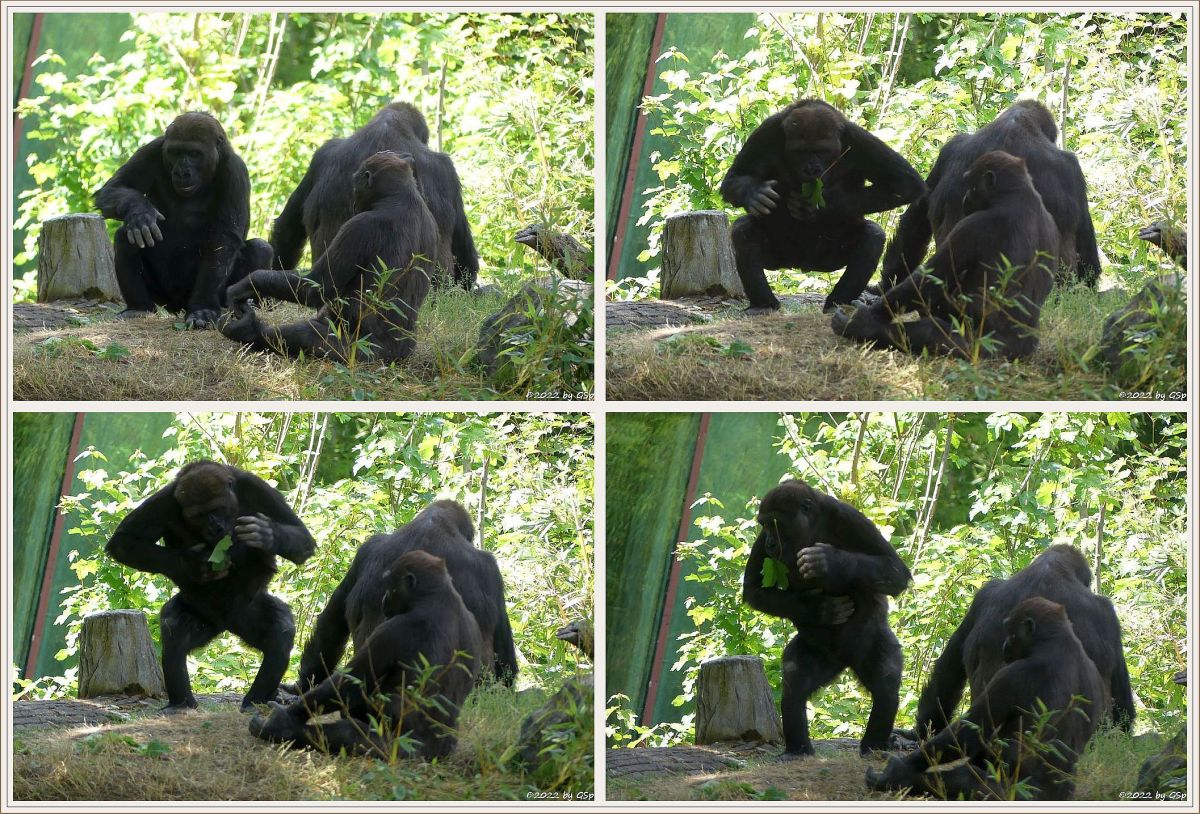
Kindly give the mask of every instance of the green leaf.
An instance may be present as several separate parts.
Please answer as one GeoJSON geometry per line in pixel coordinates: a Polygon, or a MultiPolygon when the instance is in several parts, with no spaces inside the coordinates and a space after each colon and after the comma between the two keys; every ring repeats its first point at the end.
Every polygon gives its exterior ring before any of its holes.
{"type": "Polygon", "coordinates": [[[208,560],[211,565],[213,571],[221,571],[225,566],[228,558],[227,553],[232,545],[232,541],[231,537],[227,535],[218,542],[214,548],[208,560]]]}

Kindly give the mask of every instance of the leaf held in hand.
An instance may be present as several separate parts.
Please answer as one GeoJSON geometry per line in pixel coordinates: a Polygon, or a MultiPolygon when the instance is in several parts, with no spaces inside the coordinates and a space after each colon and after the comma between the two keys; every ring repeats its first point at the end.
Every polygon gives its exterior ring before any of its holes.
{"type": "Polygon", "coordinates": [[[226,566],[228,558],[228,551],[232,545],[232,537],[227,535],[216,544],[208,560],[214,571],[220,571],[226,566]]]}
{"type": "Polygon", "coordinates": [[[774,587],[785,590],[789,587],[788,571],[786,565],[776,559],[770,558],[764,559],[762,574],[763,577],[762,584],[764,588],[770,588],[774,587]]]}
{"type": "Polygon", "coordinates": [[[825,207],[825,200],[823,197],[823,179],[818,178],[802,183],[801,194],[811,202],[817,209],[825,207]]]}

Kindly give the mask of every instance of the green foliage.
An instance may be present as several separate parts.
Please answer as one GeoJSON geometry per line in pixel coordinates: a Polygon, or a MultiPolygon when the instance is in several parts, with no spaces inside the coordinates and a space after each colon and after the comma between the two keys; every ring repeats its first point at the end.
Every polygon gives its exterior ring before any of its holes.
{"type": "MultiPolygon", "coordinates": [[[[1136,238],[1137,229],[1159,218],[1181,223],[1186,208],[1187,100],[1186,21],[1181,14],[905,14],[816,12],[791,14],[764,13],[746,35],[754,43],[743,57],[717,53],[708,65],[694,64],[685,53],[668,47],[659,59],[666,91],[643,98],[642,107],[649,117],[649,132],[670,141],[673,151],[651,153],[650,162],[662,184],[645,190],[639,225],[650,225],[649,246],[639,257],[645,269],[620,287],[617,296],[645,296],[653,287],[662,224],[667,216],[697,209],[728,209],[716,190],[747,136],[765,117],[801,96],[822,98],[899,150],[922,174],[930,171],[939,148],[958,132],[976,130],[1020,98],[1036,98],[1047,105],[1060,123],[1066,148],[1077,153],[1087,179],[1097,236],[1107,260],[1106,271],[1130,289],[1164,263],[1136,238]]],[[[828,284],[828,274],[814,279],[782,272],[777,292],[828,284]]],[[[875,218],[888,229],[897,215],[886,213],[875,218]]]]}
{"type": "MultiPolygon", "coordinates": [[[[31,155],[28,167],[39,188],[24,194],[16,226],[29,229],[17,265],[34,258],[39,222],[56,215],[93,210],[91,196],[138,147],[156,136],[182,110],[208,110],[223,123],[233,145],[247,163],[252,183],[252,236],[263,236],[304,173],[312,154],[326,139],[347,135],[367,122],[380,107],[396,99],[414,102],[430,121],[431,147],[451,153],[464,183],[464,198],[486,275],[506,286],[531,273],[531,259],[510,235],[529,222],[542,222],[589,242],[593,208],[593,16],[585,14],[436,14],[412,13],[135,14],[123,40],[131,46],[119,58],[92,57],[87,73],[73,77],[48,68],[37,75],[35,96],[20,103],[28,138],[46,145],[31,155]]],[[[63,63],[55,53],[46,51],[37,62],[47,68],[63,63]]]]}
{"type": "MultiPolygon", "coordinates": [[[[258,474],[282,491],[317,540],[316,554],[300,567],[283,561],[270,590],[292,606],[297,625],[296,642],[305,641],[319,612],[346,571],[359,544],[372,534],[394,531],[438,496],[462,501],[477,519],[483,502],[482,547],[496,555],[504,575],[514,635],[527,669],[522,676],[536,684],[576,673],[575,655],[555,639],[554,630],[574,618],[592,616],[593,564],[593,430],[589,416],[578,414],[516,414],[410,413],[400,414],[182,413],[165,433],[176,445],[154,460],[139,452],[113,468],[94,447],[81,454],[79,478],[87,489],[64,498],[61,509],[76,521],[74,542],[67,555],[79,583],[65,590],[64,612],[55,622],[69,627],[67,646],[57,657],[73,665],[83,616],[112,607],[146,610],[157,641],[157,609],[175,590],[167,579],[125,568],[106,556],[102,547],[126,513],[170,480],[184,462],[204,458],[227,462],[258,474]]],[[[256,672],[261,656],[227,633],[217,644],[194,654],[193,685],[199,692],[242,691],[256,672]]]]}
{"type": "MultiPolygon", "coordinates": [[[[1187,524],[1186,423],[1182,413],[1056,413],[783,415],[779,453],[790,461],[790,474],[848,502],[872,519],[912,570],[914,582],[893,604],[889,620],[906,653],[899,720],[912,719],[918,693],[942,648],[980,587],[991,579],[1008,577],[1050,544],[1065,543],[1079,547],[1094,566],[1097,590],[1112,599],[1123,627],[1129,671],[1140,705],[1140,726],[1170,732],[1184,722],[1183,695],[1166,678],[1185,665],[1187,524]]],[[[691,628],[679,636],[677,658],[670,668],[684,673],[684,692],[673,702],[690,714],[700,662],[730,653],[762,656],[772,687],[781,687],[779,655],[795,631],[790,623],[755,612],[740,600],[744,565],[757,532],[757,498],[745,506],[725,507],[717,496],[705,495],[692,507],[697,538],[679,544],[691,628]]],[[[811,701],[814,737],[858,737],[869,708],[869,698],[848,672],[811,701]]],[[[664,727],[639,727],[632,709],[610,702],[608,736],[611,745],[630,745],[657,737],[664,727]]]]}

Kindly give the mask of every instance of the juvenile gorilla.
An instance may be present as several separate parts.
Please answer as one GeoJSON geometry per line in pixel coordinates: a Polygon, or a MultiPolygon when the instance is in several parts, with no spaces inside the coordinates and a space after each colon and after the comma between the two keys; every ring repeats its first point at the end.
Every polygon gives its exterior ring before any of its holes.
{"type": "Polygon", "coordinates": [[[276,569],[276,554],[300,565],[314,552],[313,538],[277,490],[258,477],[238,468],[209,461],[196,461],[183,466],[174,481],[145,500],[122,520],[107,545],[108,556],[137,570],[162,574],[174,582],[179,590],[161,609],[162,662],[168,696],[167,711],[196,707],[187,672],[187,655],[227,630],[263,653],[262,665],[242,704],[243,709],[274,698],[288,663],[295,631],[292,613],[285,603],[266,592],[276,569]],[[213,551],[226,536],[232,539],[223,559],[213,551]]]}
{"type": "Polygon", "coordinates": [[[874,273],[884,246],[884,230],[862,216],[895,208],[917,199],[926,189],[919,175],[899,153],[822,101],[805,98],[768,117],[751,133],[719,188],[725,201],[748,210],[731,228],[738,272],[750,302],[749,314],[767,313],[779,309],[779,302],[770,289],[763,269],[795,268],[823,273],[846,268],[825,302],[825,311],[858,298],[874,273]]]}
{"type": "Polygon", "coordinates": [[[1125,731],[1131,729],[1135,714],[1133,694],[1124,656],[1120,625],[1111,601],[1091,591],[1092,574],[1082,554],[1072,546],[1060,544],[1048,547],[1027,566],[1008,579],[990,581],[981,588],[935,664],[930,679],[921,694],[916,715],[916,731],[920,738],[941,731],[955,712],[967,682],[975,700],[1003,665],[1002,647],[1005,637],[1003,621],[1021,601],[1036,595],[1062,605],[1083,648],[1098,670],[1113,706],[1098,705],[1095,717],[1108,713],[1125,731]]]}
{"type": "Polygon", "coordinates": [[[456,729],[460,708],[473,687],[483,658],[478,626],[464,604],[440,558],[419,550],[402,554],[378,579],[383,592],[378,611],[384,619],[357,649],[349,664],[286,706],[274,704],[267,720],[256,714],[248,726],[253,735],[272,742],[284,742],[331,753],[365,754],[387,760],[397,753],[429,760],[451,754],[456,744],[456,729]],[[341,712],[341,721],[307,725],[310,718],[329,712],[341,712]],[[396,740],[402,734],[416,741],[411,745],[396,740]]]}
{"type": "Polygon", "coordinates": [[[142,316],[160,305],[173,312],[185,312],[188,327],[205,328],[213,326],[225,301],[226,288],[256,268],[270,267],[273,255],[267,242],[260,240],[248,241],[250,181],[245,165],[232,148],[220,123],[207,113],[191,112],[178,116],[161,136],[142,146],[94,196],[95,205],[106,218],[123,221],[114,239],[115,273],[126,307],[122,317],[142,316]]]}
{"type": "Polygon", "coordinates": [[[1055,255],[1062,270],[1073,269],[1079,280],[1094,287],[1101,271],[1098,249],[1088,203],[1086,181],[1074,153],[1056,147],[1057,129],[1050,111],[1034,100],[1019,101],[974,134],[957,134],[942,149],[926,180],[927,192],[911,204],[901,217],[883,261],[881,289],[892,288],[922,264],[931,238],[939,251],[954,228],[969,212],[962,206],[969,184],[965,172],[984,154],[999,150],[1024,159],[1034,186],[1055,223],[1055,255]]]}
{"type": "Polygon", "coordinates": [[[1005,621],[1004,664],[974,697],[965,715],[905,757],[891,757],[883,773],[867,770],[867,785],[877,791],[905,789],[950,800],[1006,800],[1020,782],[1031,800],[1069,800],[1074,794],[1073,773],[1079,756],[1096,728],[1101,712],[1109,704],[1104,683],[1073,630],[1064,607],[1041,597],[1022,599],[1005,621]],[[928,771],[965,758],[965,762],[951,769],[928,771]],[[1003,779],[999,781],[992,774],[998,769],[1003,779]],[[1050,718],[1042,719],[1043,704],[1050,718]]]}
{"type": "Polygon", "coordinates": [[[234,312],[219,325],[223,335],[255,348],[295,355],[305,351],[347,362],[357,340],[369,340],[378,359],[391,362],[409,357],[415,347],[415,328],[418,312],[429,290],[432,261],[437,245],[437,226],[414,182],[412,162],[409,157],[383,151],[366,159],[353,176],[356,215],[344,223],[324,254],[319,257],[307,277],[288,271],[260,269],[228,290],[234,312]],[[278,327],[264,326],[246,300],[266,296],[320,309],[314,317],[278,327]]]}
{"type": "Polygon", "coordinates": [[[436,500],[394,534],[373,536],[360,547],[347,573],[320,614],[300,658],[298,687],[301,692],[323,681],[342,658],[348,637],[353,640],[356,653],[384,620],[381,603],[388,588],[380,576],[402,553],[424,551],[442,559],[458,593],[478,624],[482,642],[481,666],[511,686],[518,671],[516,652],[506,607],[502,577],[493,555],[474,546],[475,529],[465,509],[453,500],[436,500]]]}
{"type": "Polygon", "coordinates": [[[862,753],[888,748],[898,705],[903,658],[900,645],[887,623],[888,597],[900,594],[912,579],[907,567],[869,519],[849,505],[793,479],[771,490],[760,503],[758,521],[762,528],[752,548],[744,571],[743,600],[756,610],[791,621],[798,632],[784,649],[782,711],[786,754],[813,755],[807,719],[807,699],[849,667],[872,696],[872,708],[860,746],[862,753]],[[764,586],[763,567],[768,556],[786,571],[787,584],[785,588],[764,586]]]}
{"type": "Polygon", "coordinates": [[[429,129],[421,113],[412,104],[397,102],[384,107],[369,123],[349,137],[328,140],[315,152],[307,171],[274,224],[270,242],[275,251],[279,269],[295,269],[308,239],[314,259],[328,251],[343,224],[356,212],[350,176],[363,161],[380,150],[410,155],[420,190],[438,227],[437,251],[428,255],[435,267],[434,282],[453,276],[453,281],[469,291],[474,287],[480,263],[464,208],[459,177],[450,156],[428,149],[429,129]]]}
{"type": "Polygon", "coordinates": [[[888,290],[870,306],[857,305],[852,315],[840,310],[831,318],[834,333],[862,342],[873,341],[877,348],[895,348],[920,356],[923,352],[951,354],[970,361],[974,347],[985,358],[1000,356],[1013,360],[1032,354],[1038,345],[1037,329],[1041,308],[1052,288],[1056,263],[1057,230],[1030,178],[1023,160],[998,150],[981,156],[966,174],[967,191],[962,201],[964,216],[945,239],[927,265],[928,271],[916,271],[888,290]],[[910,322],[894,322],[895,317],[910,311],[917,311],[921,318],[910,322]]]}

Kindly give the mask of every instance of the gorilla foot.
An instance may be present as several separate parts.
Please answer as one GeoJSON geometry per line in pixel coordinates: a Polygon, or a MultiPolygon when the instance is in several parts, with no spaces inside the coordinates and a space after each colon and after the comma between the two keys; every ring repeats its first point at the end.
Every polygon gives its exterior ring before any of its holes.
{"type": "Polygon", "coordinates": [[[116,318],[122,320],[135,319],[149,316],[153,314],[154,310],[148,310],[128,308],[117,314],[116,318]]]}
{"type": "Polygon", "coordinates": [[[176,703],[169,703],[160,710],[163,715],[178,715],[187,713],[197,708],[198,704],[194,698],[176,703]]]}
{"type": "Polygon", "coordinates": [[[791,751],[785,751],[779,754],[776,759],[777,762],[788,762],[798,760],[815,755],[815,751],[811,746],[806,749],[791,751]]]}
{"type": "Polygon", "coordinates": [[[743,312],[748,316],[753,316],[773,314],[780,310],[780,306],[777,304],[775,305],[770,305],[750,306],[743,312]]]}
{"type": "Polygon", "coordinates": [[[834,333],[840,336],[844,336],[846,328],[854,312],[846,308],[837,308],[832,312],[831,323],[831,327],[834,333]]]}

